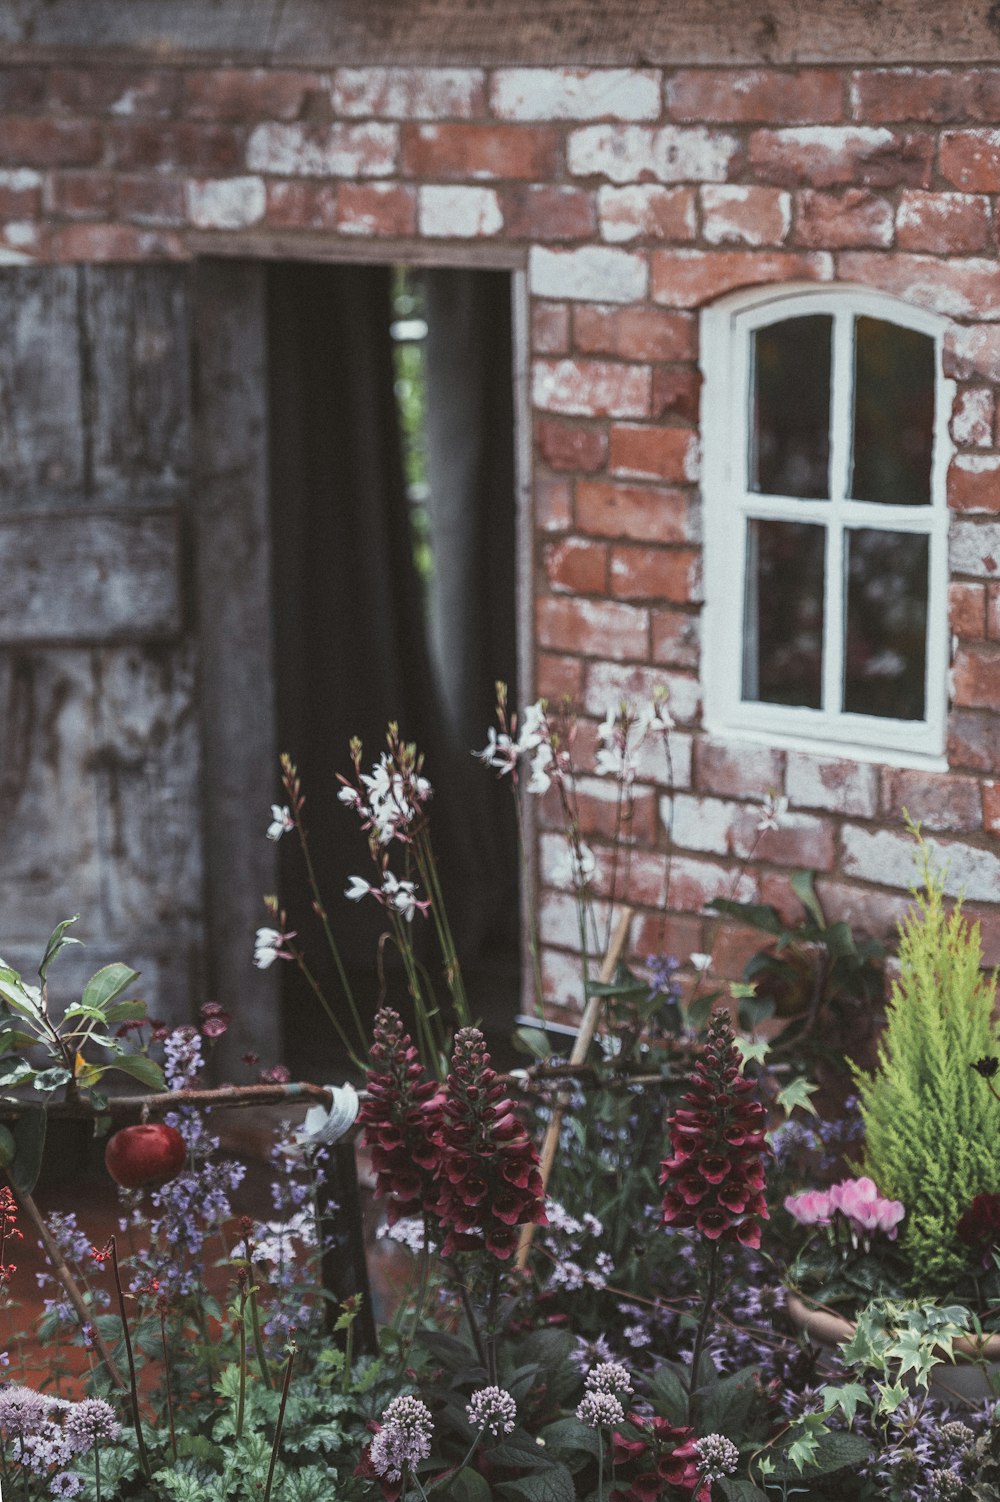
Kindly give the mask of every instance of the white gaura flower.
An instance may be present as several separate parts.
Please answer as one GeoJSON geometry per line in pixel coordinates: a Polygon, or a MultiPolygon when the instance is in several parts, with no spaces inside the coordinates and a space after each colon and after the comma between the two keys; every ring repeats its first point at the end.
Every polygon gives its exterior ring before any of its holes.
{"type": "Polygon", "coordinates": [[[763,833],[770,830],[778,830],[784,821],[788,808],[788,798],[783,796],[776,796],[774,792],[769,791],[761,807],[761,812],[756,827],[758,832],[763,833]]]}
{"type": "Polygon", "coordinates": [[[517,741],[518,750],[523,753],[535,750],[540,746],[544,737],[545,721],[545,711],[541,700],[525,708],[517,741]]]}
{"type": "Polygon", "coordinates": [[[562,883],[568,883],[579,889],[585,888],[592,882],[597,870],[596,856],[590,847],[582,843],[576,849],[571,846],[565,851],[554,875],[556,880],[562,883]]]}
{"type": "Polygon", "coordinates": [[[692,967],[700,973],[706,972],[711,967],[711,955],[698,952],[692,952],[689,957],[689,961],[692,967]]]}
{"type": "Polygon", "coordinates": [[[278,958],[289,960],[295,957],[287,948],[288,943],[297,935],[293,932],[284,933],[278,930],[264,927],[256,931],[253,964],[260,969],[267,969],[278,958]]]}
{"type": "Polygon", "coordinates": [[[636,718],[635,727],[637,740],[641,742],[648,734],[668,732],[674,728],[674,723],[666,707],[665,699],[646,704],[640,709],[636,718]]]}
{"type": "Polygon", "coordinates": [[[288,806],[271,805],[271,821],[266,832],[266,837],[273,841],[279,840],[284,834],[292,831],[295,826],[288,806]]]}
{"type": "Polygon", "coordinates": [[[551,747],[546,743],[540,743],[534,753],[531,766],[531,775],[526,788],[529,793],[541,795],[547,792],[553,781],[549,771],[553,767],[554,759],[551,747]]]}
{"type": "Polygon", "coordinates": [[[415,912],[420,911],[425,914],[430,906],[429,901],[417,900],[415,885],[412,881],[398,879],[391,871],[384,874],[382,890],[385,900],[408,922],[412,922],[415,912]]]}
{"type": "Polygon", "coordinates": [[[359,876],[351,876],[349,887],[345,890],[345,895],[349,900],[358,901],[370,893],[375,891],[369,883],[359,876]]]}
{"type": "Polygon", "coordinates": [[[597,735],[600,742],[604,745],[614,745],[616,741],[619,716],[619,711],[615,708],[609,708],[604,719],[598,728],[597,735]]]}
{"type": "Polygon", "coordinates": [[[516,767],[520,753],[518,747],[507,733],[498,733],[494,727],[489,727],[487,744],[483,750],[471,753],[486,765],[496,770],[502,776],[512,772],[516,767]]]}

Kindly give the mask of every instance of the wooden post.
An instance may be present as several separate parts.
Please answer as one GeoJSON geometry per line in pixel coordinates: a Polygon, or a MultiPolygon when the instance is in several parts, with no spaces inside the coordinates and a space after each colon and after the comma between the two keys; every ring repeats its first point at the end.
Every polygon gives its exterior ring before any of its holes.
{"type": "MultiPolygon", "coordinates": [[[[540,1166],[543,1196],[547,1186],[558,1145],[562,1121],[570,1093],[563,1089],[557,1098],[540,1154],[540,1166]]],[[[603,997],[594,995],[587,1000],[579,1029],[570,1056],[570,1065],[579,1065],[584,1062],[596,1029],[603,997]]],[[[613,977],[626,942],[633,909],[627,905],[622,910],[599,975],[599,984],[607,985],[613,977]]],[[[525,1270],[533,1238],[535,1227],[530,1223],[522,1226],[515,1266],[520,1271],[525,1270]]]]}

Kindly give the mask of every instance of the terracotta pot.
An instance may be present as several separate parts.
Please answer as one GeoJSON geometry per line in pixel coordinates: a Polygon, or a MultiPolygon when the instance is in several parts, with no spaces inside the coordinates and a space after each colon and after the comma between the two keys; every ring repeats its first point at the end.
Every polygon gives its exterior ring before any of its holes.
{"type": "MultiPolygon", "coordinates": [[[[944,1399],[958,1397],[977,1402],[994,1396],[1000,1379],[1000,1334],[992,1334],[981,1340],[971,1337],[961,1337],[954,1342],[955,1361],[935,1365],[930,1376],[930,1390],[944,1399]]],[[[843,1342],[852,1338],[856,1329],[854,1322],[828,1308],[808,1304],[796,1294],[790,1291],[786,1295],[786,1307],[792,1322],[823,1350],[832,1351],[843,1342]]]]}

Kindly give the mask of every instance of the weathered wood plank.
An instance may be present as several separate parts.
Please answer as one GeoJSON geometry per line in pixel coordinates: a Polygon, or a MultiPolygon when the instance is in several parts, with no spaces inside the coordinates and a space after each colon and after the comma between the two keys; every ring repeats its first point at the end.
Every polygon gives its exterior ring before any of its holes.
{"type": "Polygon", "coordinates": [[[59,921],[80,912],[99,922],[101,891],[97,803],[90,769],[95,746],[95,705],[90,652],[73,650],[36,652],[0,650],[0,947],[6,958],[14,940],[27,942],[35,951],[59,921]]]}
{"type": "Polygon", "coordinates": [[[167,503],[186,493],[190,482],[191,443],[190,422],[190,329],[187,269],[178,266],[103,266],[81,268],[81,342],[87,350],[86,404],[89,423],[87,493],[95,509],[167,503]]]}
{"type": "Polygon", "coordinates": [[[231,1012],[234,1022],[220,1045],[221,1060],[232,1067],[247,1050],[276,1059],[281,1049],[278,976],[252,967],[253,933],[267,919],[260,898],[275,889],[275,847],[264,838],[268,805],[276,796],[277,776],[271,634],[271,565],[267,417],[267,367],[264,269],[251,263],[206,262],[198,267],[195,284],[194,321],[199,376],[195,414],[197,493],[195,549],[203,752],[206,770],[204,812],[210,994],[231,1012]]]}
{"type": "Polygon", "coordinates": [[[0,512],[36,502],[44,495],[48,503],[65,506],[82,494],[86,469],[78,317],[79,271],[74,267],[52,268],[6,268],[0,271],[0,512]]]}
{"type": "Polygon", "coordinates": [[[944,63],[995,62],[1000,54],[1000,18],[993,0],[944,5],[938,0],[828,0],[808,6],[793,0],[584,0],[511,0],[485,5],[481,0],[218,0],[210,6],[200,0],[21,0],[0,9],[0,40],[14,57],[35,58],[81,49],[137,54],[163,61],[204,57],[279,61],[314,66],[399,63],[440,64],[556,64],[755,62],[795,63],[829,61],[944,63]]]}
{"type": "Polygon", "coordinates": [[[171,637],[177,634],[181,621],[178,524],[171,514],[60,516],[19,515],[0,519],[0,646],[23,643],[66,642],[101,642],[171,637]]]}

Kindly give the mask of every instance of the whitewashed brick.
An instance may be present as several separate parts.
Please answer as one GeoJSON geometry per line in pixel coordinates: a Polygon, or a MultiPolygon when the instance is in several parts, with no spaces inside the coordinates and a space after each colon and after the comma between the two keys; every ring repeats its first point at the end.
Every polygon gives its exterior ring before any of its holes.
{"type": "Polygon", "coordinates": [[[247,163],[250,170],[289,176],[346,177],[374,177],[391,175],[396,169],[399,149],[399,129],[396,125],[377,123],[358,125],[335,124],[322,129],[302,124],[265,123],[258,126],[251,133],[247,148],[247,163]]]}
{"type": "Polygon", "coordinates": [[[717,799],[679,795],[674,800],[673,841],[676,847],[710,854],[725,855],[731,853],[731,834],[733,822],[739,814],[739,805],[717,799]]]}
{"type": "Polygon", "coordinates": [[[532,247],[529,258],[529,283],[531,292],[538,296],[611,303],[629,303],[645,300],[648,287],[648,263],[644,257],[630,252],[599,246],[587,246],[574,250],[551,250],[544,247],[532,247]]]}
{"type": "Polygon", "coordinates": [[[256,175],[217,180],[189,181],[186,185],[187,218],[198,228],[211,229],[237,229],[255,224],[263,220],[266,210],[266,188],[262,179],[256,175]]]}
{"type": "Polygon", "coordinates": [[[412,119],[440,120],[450,118],[467,119],[478,113],[484,86],[484,75],[481,69],[451,68],[373,68],[339,68],[334,72],[331,90],[331,101],[336,115],[346,117],[376,117],[395,120],[412,119]]]}
{"type": "Polygon", "coordinates": [[[654,184],[632,184],[621,187],[602,187],[596,197],[602,238],[608,242],[623,243],[640,238],[653,238],[663,240],[689,240],[694,238],[697,227],[694,197],[691,189],[666,187],[654,184]]]}
{"type": "Polygon", "coordinates": [[[878,773],[875,765],[851,763],[842,759],[810,756],[789,752],[786,775],[786,792],[792,804],[801,807],[822,809],[851,816],[868,818],[876,816],[878,802],[878,773]]]}
{"type": "Polygon", "coordinates": [[[550,948],[543,948],[541,958],[542,977],[544,994],[550,1006],[565,1012],[570,1016],[561,1020],[578,1021],[582,1006],[583,985],[579,957],[550,948]]]}
{"type": "Polygon", "coordinates": [[[996,579],[1000,570],[1000,523],[989,523],[978,525],[970,521],[953,519],[951,524],[949,552],[949,567],[951,573],[989,579],[996,579]]]}
{"type": "MultiPolygon", "coordinates": [[[[637,750],[634,758],[637,781],[651,783],[661,787],[671,787],[676,790],[687,790],[691,788],[692,770],[693,737],[671,729],[666,744],[660,736],[648,737],[637,750]]],[[[668,827],[664,818],[664,826],[668,827]]]]}
{"type": "Polygon", "coordinates": [[[623,701],[639,706],[653,702],[654,692],[658,687],[667,689],[666,707],[674,721],[686,724],[697,719],[701,711],[701,695],[697,678],[677,674],[669,675],[653,668],[624,666],[612,663],[592,662],[587,665],[583,706],[588,714],[602,719],[611,707],[619,705],[623,701]]]}
{"type": "Polygon", "coordinates": [[[651,396],[651,373],[648,367],[608,362],[568,360],[536,360],[534,364],[532,400],[535,407],[569,415],[648,416],[651,396]]]}
{"type": "Polygon", "coordinates": [[[494,114],[505,120],[518,121],[615,119],[626,121],[656,120],[660,114],[660,73],[650,70],[572,68],[513,68],[499,70],[494,74],[490,94],[490,102],[494,114]]]}
{"type": "Polygon", "coordinates": [[[955,443],[964,446],[982,448],[993,447],[993,393],[986,387],[972,387],[960,390],[956,397],[951,418],[951,433],[955,443]]]}
{"type": "Polygon", "coordinates": [[[721,182],[726,180],[730,165],[740,148],[738,139],[731,134],[706,128],[669,126],[653,129],[648,127],[599,125],[581,128],[570,133],[568,144],[568,167],[573,176],[601,175],[616,183],[637,182],[651,177],[660,182],[721,182]]]}
{"type": "Polygon", "coordinates": [[[16,191],[26,191],[40,186],[42,181],[41,175],[37,170],[26,168],[16,168],[12,169],[0,169],[0,187],[16,191]]]}
{"type": "MultiPolygon", "coordinates": [[[[908,889],[920,881],[916,845],[912,837],[892,831],[846,826],[842,832],[842,869],[845,874],[894,888],[908,889]]],[[[1000,887],[1000,857],[992,850],[955,842],[941,841],[925,837],[925,842],[934,864],[941,876],[946,895],[995,904],[1000,887]]]]}
{"type": "Polygon", "coordinates": [[[503,217],[496,191],[489,188],[443,185],[420,188],[418,198],[418,220],[420,232],[430,237],[471,239],[492,236],[503,229],[503,217]]]}
{"type": "Polygon", "coordinates": [[[786,238],[791,225],[791,196],[787,192],[760,187],[708,184],[701,189],[705,240],[712,245],[737,244],[755,247],[779,244],[786,238]]]}

